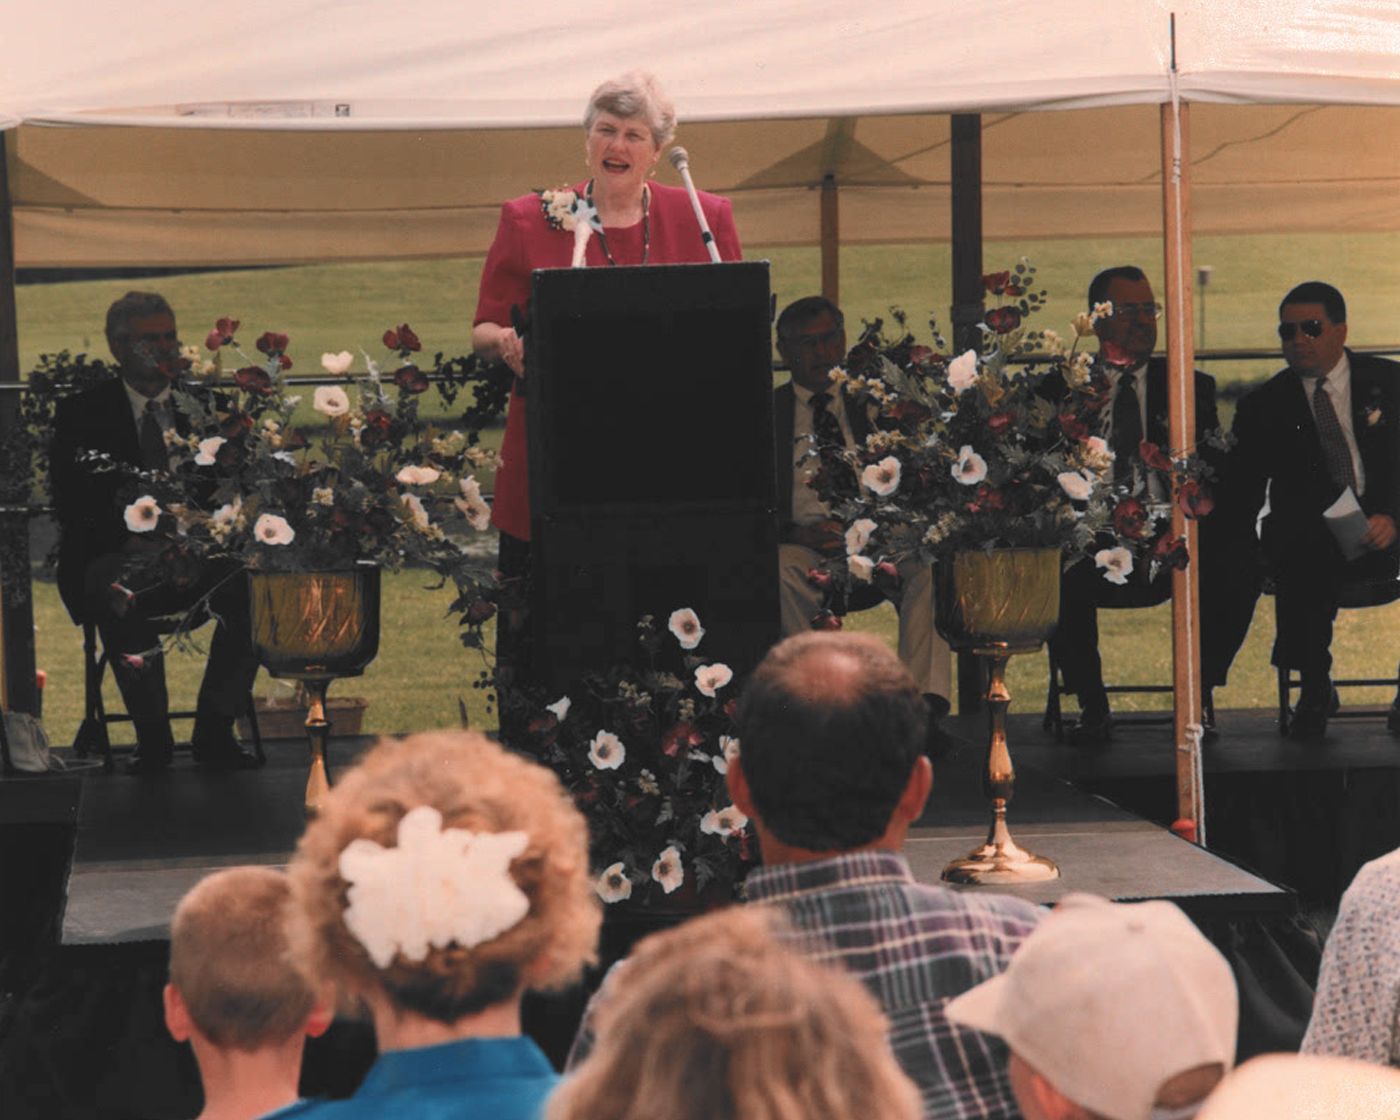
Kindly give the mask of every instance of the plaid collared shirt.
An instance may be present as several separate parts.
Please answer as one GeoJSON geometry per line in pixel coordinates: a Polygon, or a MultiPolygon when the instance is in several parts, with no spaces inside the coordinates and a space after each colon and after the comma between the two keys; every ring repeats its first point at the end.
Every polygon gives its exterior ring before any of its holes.
{"type": "Polygon", "coordinates": [[[1037,906],[1007,895],[961,892],[916,882],[905,859],[896,853],[868,851],[841,855],[816,862],[759,867],[748,876],[745,890],[750,901],[783,908],[807,955],[839,966],[861,979],[881,1005],[891,1025],[891,1046],[901,1066],[922,1092],[925,1120],[976,1120],[1020,1117],[1007,1074],[1008,1051],[1000,1039],[952,1025],[945,1017],[946,1002],[1005,969],[1014,951],[1043,915],[1037,906]]]}

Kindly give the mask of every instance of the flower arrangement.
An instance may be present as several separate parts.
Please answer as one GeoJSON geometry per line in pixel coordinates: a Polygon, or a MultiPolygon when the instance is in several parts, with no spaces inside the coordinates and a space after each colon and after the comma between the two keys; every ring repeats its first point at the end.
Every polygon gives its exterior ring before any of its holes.
{"type": "Polygon", "coordinates": [[[516,708],[522,741],[512,743],[554,769],[589,821],[591,852],[598,895],[610,905],[630,900],[653,906],[688,885],[701,893],[712,884],[737,887],[750,857],[752,840],[748,819],[728,801],[724,775],[739,749],[734,726],[733,671],[698,652],[705,632],[693,610],[677,609],[662,633],[650,615],[638,621],[638,663],[584,676],[571,694],[551,700],[538,686],[514,687],[503,694],[502,701],[516,708]]]}
{"type": "Polygon", "coordinates": [[[985,347],[950,357],[934,323],[930,323],[938,350],[917,343],[898,309],[892,312],[900,337],[887,339],[881,319],[869,325],[833,380],[847,396],[847,406],[868,408],[876,426],[862,447],[815,446],[819,462],[812,485],[847,526],[847,557],[811,573],[815,582],[841,590],[855,583],[897,579],[896,563],[911,556],[930,563],[959,550],[1049,546],[1064,551],[1067,564],[1088,555],[1109,581],[1122,584],[1142,565],[1153,575],[1162,565],[1185,566],[1185,541],[1169,535],[1172,495],[1190,517],[1203,516],[1212,505],[1201,481],[1211,473],[1204,460],[1142,441],[1133,475],[1114,481],[1114,454],[1099,433],[1110,394],[1107,379],[1079,344],[1112,309],[1106,303],[1075,318],[1069,344],[1054,331],[1028,329],[1025,322],[1044,305],[1044,292],[1033,290],[1035,268],[1024,258],[1014,269],[985,276],[984,285],[996,302],[980,325],[985,347]]]}
{"type": "MultiPolygon", "coordinates": [[[[203,380],[179,380],[172,393],[178,415],[175,429],[166,433],[169,470],[137,472],[137,495],[126,509],[127,527],[162,545],[146,553],[147,562],[169,565],[195,560],[224,560],[239,568],[276,571],[341,570],[358,562],[430,568],[457,583],[460,603],[489,606],[490,567],[468,554],[464,538],[488,530],[490,514],[474,472],[494,465],[494,454],[477,446],[477,428],[493,411],[488,404],[465,430],[421,418],[418,403],[431,381],[415,360],[422,343],[407,323],[383,332],[392,374],[366,353],[367,374],[354,379],[350,352],[322,355],[322,370],[344,382],[315,386],[310,403],[323,422],[315,427],[297,422],[300,396],[286,378],[292,363],[287,335],[269,331],[256,339],[254,358],[238,344],[239,320],[221,317],[204,340],[213,357],[186,354],[181,365],[203,380]],[[238,355],[239,365],[230,376],[224,369],[224,355],[238,355]]],[[[444,363],[439,353],[433,368],[445,400],[469,382],[482,382],[488,402],[504,396],[473,358],[444,363]]],[[[486,615],[467,620],[466,645],[476,645],[486,615]]]]}

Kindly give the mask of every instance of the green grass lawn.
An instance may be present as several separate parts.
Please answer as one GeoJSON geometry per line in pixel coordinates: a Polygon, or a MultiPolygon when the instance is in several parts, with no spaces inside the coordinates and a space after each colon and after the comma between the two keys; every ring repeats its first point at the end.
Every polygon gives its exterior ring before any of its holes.
{"type": "MultiPolygon", "coordinates": [[[[106,357],[101,327],[107,304],[130,288],[160,289],[175,306],[187,341],[198,342],[220,314],[242,318],[248,343],[266,328],[289,333],[295,373],[319,373],[321,352],[348,349],[383,358],[379,338],[386,327],[407,321],[419,333],[427,352],[467,353],[481,261],[442,260],[236,271],[140,280],[105,280],[23,286],[18,295],[22,368],[31,366],[39,353],[66,349],[106,357]]],[[[1400,343],[1400,234],[1330,235],[1302,234],[1279,237],[1209,237],[1196,241],[1195,263],[1213,265],[1204,342],[1212,348],[1273,348],[1277,301],[1290,285],[1308,278],[1337,282],[1349,299],[1352,343],[1367,345],[1400,343]]],[[[448,592],[424,593],[422,577],[407,572],[385,579],[382,653],[361,680],[337,682],[331,694],[369,697],[368,729],[385,733],[458,723],[458,698],[468,703],[476,726],[495,726],[482,692],[471,687],[482,666],[480,656],[461,647],[445,610],[448,592]]],[[[852,325],[901,305],[917,325],[931,312],[946,328],[950,295],[948,247],[943,245],[849,247],[842,252],[842,301],[852,325]]],[[[1160,241],[1144,239],[1069,239],[986,246],[987,270],[1009,267],[1023,254],[1033,259],[1050,304],[1037,325],[1061,330],[1081,305],[1088,280],[1097,267],[1132,261],[1160,276],[1160,241]]],[[[38,664],[49,672],[45,718],[56,743],[70,741],[81,703],[80,637],[60,608],[51,583],[35,583],[38,664]]],[[[1170,672],[1170,608],[1101,614],[1104,656],[1109,682],[1166,681],[1170,672]]],[[[1400,650],[1400,604],[1342,615],[1334,648],[1339,676],[1385,675],[1400,650]]],[[[1276,690],[1267,655],[1272,639],[1272,602],[1264,599],[1228,687],[1217,696],[1217,707],[1272,707],[1276,690]]],[[[756,249],[748,255],[770,259],[778,305],[819,289],[819,254],[811,249],[756,249]]],[[[1038,711],[1044,699],[1044,654],[1013,659],[1010,677],[1015,711],[1038,711]]],[[[194,695],[202,661],[177,655],[171,669],[172,693],[181,707],[194,695]]],[[[1278,364],[1270,360],[1208,367],[1222,381],[1258,377],[1278,364]]],[[[850,624],[894,638],[894,613],[887,609],[852,617],[850,624]]],[[[1168,703],[1164,696],[1116,700],[1119,708],[1168,703]]],[[[1387,700],[1380,694],[1352,699],[1387,700]]]]}

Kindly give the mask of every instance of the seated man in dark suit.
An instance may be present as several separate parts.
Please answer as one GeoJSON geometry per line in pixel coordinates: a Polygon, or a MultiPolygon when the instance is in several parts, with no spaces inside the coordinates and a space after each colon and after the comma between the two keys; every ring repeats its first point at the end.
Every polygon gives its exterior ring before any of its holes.
{"type": "MultiPolygon", "coordinates": [[[[1110,384],[1110,398],[1103,412],[1104,436],[1115,456],[1113,478],[1115,485],[1129,487],[1146,504],[1172,501],[1159,479],[1146,474],[1139,448],[1144,440],[1166,450],[1171,447],[1168,426],[1168,375],[1166,359],[1153,357],[1161,311],[1145,273],[1134,265],[1107,268],[1095,276],[1088,290],[1088,308],[1111,302],[1112,312],[1094,323],[1100,346],[1095,365],[1110,384]]],[[[1149,585],[1147,564],[1139,562],[1124,588],[1107,582],[1091,562],[1080,562],[1064,573],[1059,624],[1048,645],[1063,674],[1066,690],[1077,695],[1082,716],[1068,731],[1069,741],[1082,745],[1102,744],[1110,739],[1112,723],[1098,645],[1097,607],[1138,602],[1154,588],[1163,600],[1170,592],[1170,569],[1158,572],[1158,583],[1149,585]]],[[[1257,589],[1231,587],[1223,568],[1225,547],[1212,516],[1200,521],[1198,540],[1202,613],[1202,680],[1206,698],[1206,728],[1214,732],[1212,689],[1225,683],[1231,657],[1247,630],[1257,589]],[[1249,610],[1242,613],[1237,604],[1247,598],[1249,610]]],[[[1218,427],[1214,379],[1198,370],[1194,375],[1196,440],[1218,427]]]]}
{"type": "MultiPolygon", "coordinates": [[[[1301,694],[1289,728],[1294,739],[1320,740],[1339,703],[1330,678],[1330,646],[1339,586],[1344,582],[1395,579],[1400,558],[1396,546],[1400,499],[1400,364],[1346,350],[1346,305],[1340,292],[1330,285],[1315,281],[1298,285],[1285,296],[1279,308],[1279,334],[1287,367],[1241,400],[1232,426],[1238,442],[1231,455],[1230,470],[1242,513],[1252,522],[1267,496],[1269,511],[1262,524],[1261,544],[1274,578],[1277,630],[1272,663],[1301,673],[1301,694]],[[1348,561],[1324,517],[1358,507],[1365,520],[1357,558],[1348,561]]],[[[1391,730],[1400,730],[1400,703],[1392,709],[1391,730]]]]}
{"type": "Polygon", "coordinates": [[[242,768],[256,764],[252,755],[240,747],[232,731],[235,714],[246,698],[258,666],[251,644],[245,583],[235,573],[202,571],[180,576],[160,561],[164,543],[127,528],[123,509],[136,495],[121,471],[96,471],[79,457],[86,452],[104,453],[115,463],[150,471],[168,470],[165,433],[184,425],[171,400],[171,382],[181,366],[175,316],[163,296],[132,291],[110,306],[105,328],[121,377],[62,401],[56,412],[51,453],[52,496],[60,533],[57,585],[64,603],[76,622],[95,622],[136,733],[137,749],[127,770],[144,775],[168,768],[173,748],[160,633],[151,619],[188,608],[214,589],[208,606],[218,620],[199,697],[191,745],[197,763],[208,768],[242,768]]]}
{"type": "MultiPolygon", "coordinates": [[[[828,442],[841,441],[853,446],[864,440],[872,429],[870,418],[862,409],[848,408],[843,394],[831,391],[830,372],[847,358],[843,312],[825,297],[812,296],[795,301],[780,314],[776,325],[778,350],[791,371],[792,381],[775,389],[774,410],[777,451],[780,521],[779,572],[782,633],[785,637],[808,630],[823,601],[823,594],[808,578],[808,572],[824,559],[846,553],[845,527],[834,519],[808,482],[816,468],[816,460],[808,457],[814,434],[828,442]]],[[[908,562],[900,565],[896,605],[899,617],[899,656],[925,696],[930,712],[930,745],[946,746],[946,736],[934,722],[949,711],[951,656],[948,646],[934,631],[931,569],[926,565],[908,562]]]]}

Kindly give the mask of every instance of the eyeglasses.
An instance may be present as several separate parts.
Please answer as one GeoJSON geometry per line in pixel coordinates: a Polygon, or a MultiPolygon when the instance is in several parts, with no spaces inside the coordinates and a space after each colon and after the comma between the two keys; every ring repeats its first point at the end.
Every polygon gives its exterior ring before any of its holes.
{"type": "Polygon", "coordinates": [[[1278,327],[1278,334],[1281,340],[1285,342],[1293,341],[1299,328],[1307,336],[1314,339],[1319,338],[1324,330],[1324,322],[1314,319],[1310,319],[1299,322],[1281,322],[1278,327]]]}
{"type": "Polygon", "coordinates": [[[1154,320],[1161,318],[1163,310],[1163,304],[1156,302],[1150,303],[1125,303],[1114,306],[1110,318],[1133,318],[1137,319],[1146,318],[1154,320]]]}

